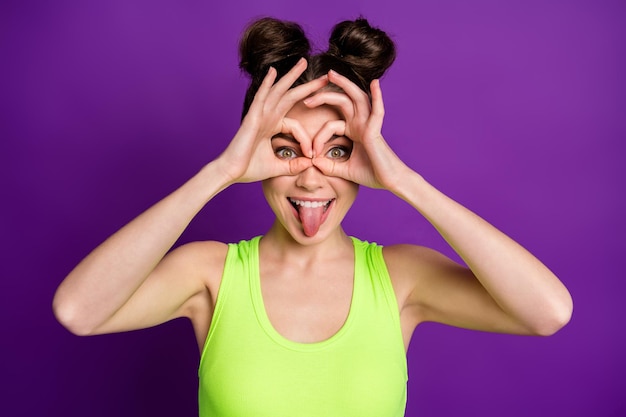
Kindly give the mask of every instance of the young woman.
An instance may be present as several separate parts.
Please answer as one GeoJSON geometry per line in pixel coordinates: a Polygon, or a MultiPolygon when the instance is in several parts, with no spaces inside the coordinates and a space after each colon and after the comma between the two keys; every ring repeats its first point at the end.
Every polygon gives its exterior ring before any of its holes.
{"type": "Polygon", "coordinates": [[[201,354],[199,399],[201,416],[403,416],[406,399],[406,349],[416,326],[422,322],[434,321],[465,328],[520,334],[551,335],[569,321],[573,304],[567,289],[538,259],[471,211],[441,193],[400,160],[381,136],[384,109],[379,80],[396,56],[391,38],[362,19],[342,22],[333,29],[328,51],[311,55],[309,42],[299,25],[266,17],[247,28],[240,45],[241,66],[252,78],[246,96],[241,127],[224,152],[181,187],[118,231],[87,256],[60,285],[54,300],[54,310],[61,323],[79,336],[146,328],[181,316],[191,319],[201,354]],[[464,267],[428,248],[406,244],[382,247],[346,235],[340,224],[355,199],[359,185],[387,189],[411,205],[435,227],[466,263],[464,267]],[[205,240],[170,249],[196,214],[217,194],[234,183],[261,181],[265,196],[277,218],[267,234],[235,245],[205,240]]]}

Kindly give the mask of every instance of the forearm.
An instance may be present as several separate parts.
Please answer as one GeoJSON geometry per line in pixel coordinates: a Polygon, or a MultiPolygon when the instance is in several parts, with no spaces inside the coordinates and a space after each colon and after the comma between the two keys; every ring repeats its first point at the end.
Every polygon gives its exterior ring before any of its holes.
{"type": "Polygon", "coordinates": [[[179,188],[144,212],[110,237],[94,250],[67,276],[58,289],[53,302],[55,313],[61,322],[68,326],[75,326],[91,329],[107,320],[124,304],[141,285],[174,244],[194,217],[208,201],[228,185],[228,181],[215,162],[212,162],[179,188]]]}
{"type": "Polygon", "coordinates": [[[480,217],[437,190],[416,173],[411,171],[406,173],[404,182],[393,189],[395,194],[409,203],[423,215],[439,232],[464,261],[497,304],[508,314],[534,333],[549,334],[563,325],[568,320],[571,313],[572,303],[569,292],[554,274],[539,260],[520,245],[480,217]]]}

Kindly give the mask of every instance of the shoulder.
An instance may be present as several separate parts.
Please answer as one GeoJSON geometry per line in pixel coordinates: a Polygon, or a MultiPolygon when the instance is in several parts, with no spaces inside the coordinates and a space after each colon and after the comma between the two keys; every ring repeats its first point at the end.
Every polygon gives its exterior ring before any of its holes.
{"type": "Polygon", "coordinates": [[[214,286],[210,283],[217,281],[218,286],[223,270],[224,263],[228,252],[228,244],[216,241],[197,241],[184,244],[173,250],[168,256],[171,262],[177,263],[180,269],[203,279],[209,288],[214,286]]]}
{"type": "Polygon", "coordinates": [[[197,290],[187,300],[181,308],[180,315],[188,317],[192,320],[196,332],[205,332],[204,328],[208,328],[208,319],[211,315],[212,309],[215,303],[223,272],[225,260],[228,252],[228,244],[216,241],[195,241],[178,246],[168,254],[163,261],[167,268],[173,268],[179,280],[192,280],[197,290]]]}
{"type": "Polygon", "coordinates": [[[383,247],[383,254],[391,279],[397,294],[400,305],[404,307],[411,306],[415,307],[431,298],[433,290],[446,281],[446,277],[467,275],[468,269],[435,250],[424,246],[405,244],[399,244],[383,247]]]}
{"type": "Polygon", "coordinates": [[[215,263],[223,262],[226,256],[228,249],[228,244],[216,241],[194,241],[179,246],[171,251],[167,256],[170,260],[183,262],[188,267],[193,268],[209,266],[215,263]]]}
{"type": "Polygon", "coordinates": [[[209,263],[217,261],[223,261],[225,259],[228,249],[228,244],[217,241],[195,241],[189,243],[183,244],[172,251],[172,254],[176,254],[177,256],[192,257],[198,261],[202,261],[206,263],[209,263]]]}
{"type": "Polygon", "coordinates": [[[452,261],[444,255],[437,251],[427,247],[417,245],[405,244],[396,244],[398,245],[385,246],[383,249],[384,258],[391,275],[395,276],[401,279],[411,278],[412,280],[421,275],[432,273],[444,266],[449,265],[452,261]]]}
{"type": "Polygon", "coordinates": [[[186,285],[190,288],[196,288],[193,292],[197,297],[191,297],[186,304],[196,304],[190,300],[200,298],[208,301],[216,295],[220,284],[225,261],[228,251],[228,244],[215,241],[196,241],[181,245],[169,252],[159,265],[158,270],[164,271],[175,279],[181,285],[186,285]]]}

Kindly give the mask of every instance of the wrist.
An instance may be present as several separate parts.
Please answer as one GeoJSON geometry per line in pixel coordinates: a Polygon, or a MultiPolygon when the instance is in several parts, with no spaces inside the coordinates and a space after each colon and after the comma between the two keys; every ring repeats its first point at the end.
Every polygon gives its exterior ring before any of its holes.
{"type": "Polygon", "coordinates": [[[392,186],[387,189],[397,196],[413,205],[416,202],[422,200],[430,185],[424,178],[424,177],[405,165],[403,165],[403,169],[398,170],[395,176],[396,180],[392,186]]]}
{"type": "Polygon", "coordinates": [[[200,188],[200,193],[205,195],[209,199],[236,182],[236,180],[228,169],[228,164],[220,158],[218,158],[203,166],[192,179],[191,181],[197,184],[200,188]]]}
{"type": "Polygon", "coordinates": [[[240,182],[241,177],[244,173],[239,170],[237,164],[238,161],[234,161],[226,156],[225,153],[223,153],[215,159],[204,166],[199,173],[203,176],[205,176],[212,181],[223,184],[225,188],[233,184],[240,182]]]}

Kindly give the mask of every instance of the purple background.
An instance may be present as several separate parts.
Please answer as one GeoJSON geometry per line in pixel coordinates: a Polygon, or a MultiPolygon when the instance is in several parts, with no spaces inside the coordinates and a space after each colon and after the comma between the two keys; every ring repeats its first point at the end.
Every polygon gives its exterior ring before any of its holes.
{"type": "MultiPolygon", "coordinates": [[[[57,284],[85,254],[126,222],[186,180],[224,148],[236,130],[246,81],[237,68],[236,46],[241,29],[253,16],[270,15],[300,21],[321,47],[333,23],[363,14],[395,37],[399,58],[382,82],[387,112],[384,134],[396,152],[437,187],[485,217],[535,253],[561,277],[573,294],[576,308],[571,323],[554,337],[540,338],[478,333],[431,324],[418,328],[409,351],[410,378],[407,416],[626,416],[623,253],[624,220],[625,58],[626,4],[622,1],[479,0],[469,1],[230,1],[221,3],[194,1],[14,1],[3,1],[0,11],[0,204],[2,342],[0,362],[2,383],[0,413],[6,416],[196,416],[197,350],[189,322],[178,320],[153,329],[88,338],[73,337],[53,319],[50,304],[57,284]]],[[[436,232],[409,206],[386,192],[363,189],[344,225],[349,233],[384,244],[407,242],[428,245],[454,256],[436,232]]],[[[234,241],[263,233],[273,220],[257,184],[235,186],[218,196],[191,225],[180,241],[207,239],[234,241]]]]}

